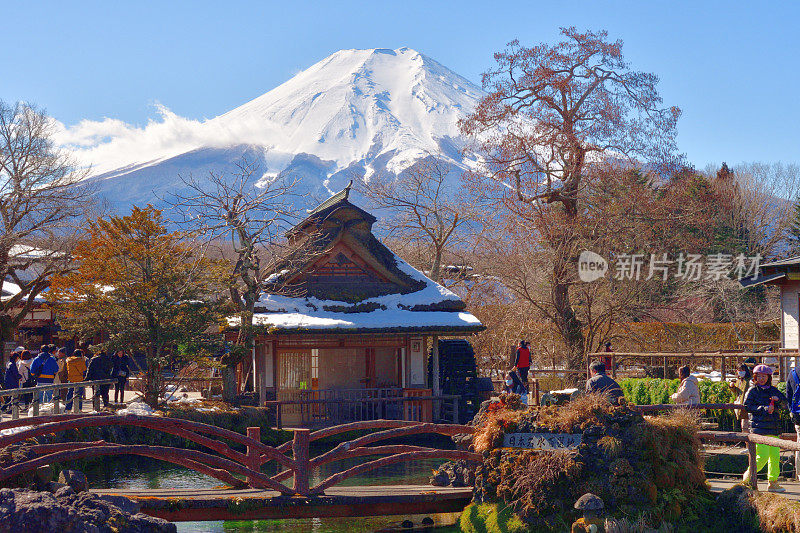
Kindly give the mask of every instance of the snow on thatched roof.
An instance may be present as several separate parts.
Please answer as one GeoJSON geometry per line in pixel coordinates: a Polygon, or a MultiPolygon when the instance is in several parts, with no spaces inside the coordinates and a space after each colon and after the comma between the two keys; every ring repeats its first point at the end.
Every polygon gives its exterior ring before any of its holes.
{"type": "MultiPolygon", "coordinates": [[[[257,304],[253,323],[274,332],[326,331],[349,332],[415,331],[470,332],[483,330],[483,326],[474,316],[464,311],[466,305],[456,294],[430,279],[406,262],[375,238],[370,229],[375,217],[347,201],[349,190],[345,189],[324,202],[287,234],[297,247],[284,261],[277,263],[266,278],[265,292],[257,304]],[[351,273],[344,275],[328,275],[324,269],[332,265],[351,273]]],[[[232,327],[238,326],[238,317],[228,320],[232,327]]]]}
{"type": "MultiPolygon", "coordinates": [[[[396,255],[396,267],[423,286],[420,290],[404,294],[391,294],[368,298],[356,303],[333,300],[325,300],[312,297],[291,297],[272,294],[263,294],[256,307],[255,324],[276,331],[316,331],[325,330],[374,332],[381,331],[439,331],[466,332],[481,331],[483,327],[479,320],[469,313],[463,311],[464,304],[456,294],[431,280],[396,255]]],[[[238,318],[229,322],[234,326],[238,325],[238,318]]]]}

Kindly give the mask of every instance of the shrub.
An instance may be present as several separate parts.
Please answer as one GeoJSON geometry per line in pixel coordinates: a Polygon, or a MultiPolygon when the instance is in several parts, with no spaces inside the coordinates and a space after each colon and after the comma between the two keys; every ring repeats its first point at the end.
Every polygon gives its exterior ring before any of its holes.
{"type": "MultiPolygon", "coordinates": [[[[620,386],[625,394],[626,398],[630,403],[638,405],[654,405],[671,403],[670,396],[676,392],[680,383],[680,379],[638,378],[629,378],[620,381],[620,386]]],[[[700,379],[699,384],[701,399],[701,403],[731,403],[736,399],[726,382],[700,379]]]]}

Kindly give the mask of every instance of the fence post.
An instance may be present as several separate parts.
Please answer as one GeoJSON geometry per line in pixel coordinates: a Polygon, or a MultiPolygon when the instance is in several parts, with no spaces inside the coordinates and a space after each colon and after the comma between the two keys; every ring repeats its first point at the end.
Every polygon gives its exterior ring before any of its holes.
{"type": "Polygon", "coordinates": [[[96,411],[100,411],[101,406],[100,405],[100,399],[98,395],[99,390],[99,386],[96,385],[92,387],[93,392],[93,396],[92,400],[93,404],[93,410],[96,411]]]}
{"type": "MultiPolygon", "coordinates": [[[[260,451],[254,447],[247,446],[247,466],[252,470],[259,472],[260,470],[260,451]]],[[[248,427],[246,430],[247,437],[251,438],[260,442],[261,438],[260,427],[248,427]]],[[[247,483],[252,486],[253,480],[249,475],[246,479],[247,483]]]]}
{"type": "Polygon", "coordinates": [[[80,413],[80,400],[83,400],[79,396],[80,392],[78,387],[74,387],[72,390],[72,413],[80,413]]]}
{"type": "Polygon", "coordinates": [[[61,391],[67,389],[52,389],[52,396],[53,408],[52,410],[53,414],[60,414],[61,412],[60,399],[61,391]]]}
{"type": "Polygon", "coordinates": [[[40,394],[44,393],[40,391],[35,391],[33,394],[33,416],[38,416],[39,414],[39,404],[40,394]]]}
{"type": "Polygon", "coordinates": [[[276,405],[276,427],[278,430],[282,429],[282,405],[279,401],[276,405]]]}
{"type": "Polygon", "coordinates": [[[295,464],[294,477],[294,489],[296,493],[302,496],[307,496],[309,492],[309,446],[310,438],[309,440],[310,429],[296,429],[294,432],[292,447],[295,464]]]}
{"type": "Polygon", "coordinates": [[[749,478],[748,483],[752,489],[758,491],[757,476],[756,446],[757,445],[748,439],[747,444],[748,457],[749,467],[749,478]]]}
{"type": "Polygon", "coordinates": [[[19,403],[20,397],[17,393],[17,395],[12,395],[11,399],[12,403],[12,411],[11,416],[12,420],[15,420],[19,418],[19,403]]]}
{"type": "Polygon", "coordinates": [[[459,424],[459,409],[460,397],[454,397],[456,398],[452,398],[453,406],[453,424],[459,424]]]}

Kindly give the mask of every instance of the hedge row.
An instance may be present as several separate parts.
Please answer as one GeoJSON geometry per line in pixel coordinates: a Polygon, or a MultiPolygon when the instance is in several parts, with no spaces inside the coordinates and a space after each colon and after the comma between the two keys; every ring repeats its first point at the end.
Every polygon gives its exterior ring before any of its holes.
{"type": "MultiPolygon", "coordinates": [[[[670,396],[676,392],[680,383],[680,379],[638,378],[629,378],[620,381],[620,385],[629,403],[640,405],[671,404],[670,396]]],[[[701,403],[732,403],[735,398],[726,382],[701,379],[699,383],[701,403]]]]}

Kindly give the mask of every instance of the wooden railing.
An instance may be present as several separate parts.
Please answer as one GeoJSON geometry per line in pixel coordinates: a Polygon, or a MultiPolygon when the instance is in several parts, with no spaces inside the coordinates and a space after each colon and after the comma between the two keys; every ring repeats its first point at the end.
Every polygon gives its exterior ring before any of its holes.
{"type": "MultiPolygon", "coordinates": [[[[77,398],[76,393],[78,389],[97,386],[115,384],[117,379],[112,379],[78,382],[44,385],[39,385],[32,387],[9,389],[4,389],[0,390],[0,398],[10,398],[8,402],[4,399],[1,403],[5,404],[10,402],[11,408],[11,417],[13,421],[19,418],[19,403],[22,396],[32,395],[31,407],[33,412],[33,416],[39,416],[40,403],[50,403],[41,401],[41,393],[48,391],[72,391],[72,411],[76,413],[80,412],[80,408],[83,398],[77,398]]],[[[53,403],[53,412],[58,415],[60,411],[60,400],[54,397],[52,401],[53,403]]],[[[98,395],[93,395],[92,400],[94,410],[98,411],[100,408],[98,395]]]]}
{"type": "Polygon", "coordinates": [[[359,422],[327,428],[313,433],[307,429],[294,429],[292,441],[274,447],[263,444],[260,439],[260,427],[247,428],[247,436],[223,428],[186,420],[153,416],[96,414],[92,415],[64,414],[13,420],[0,423],[0,431],[15,428],[24,428],[12,434],[0,435],[0,448],[36,437],[85,427],[137,426],[181,437],[205,447],[217,454],[164,446],[114,444],[103,441],[35,444],[29,448],[40,456],[0,469],[0,482],[48,464],[100,456],[132,454],[174,463],[218,479],[236,488],[248,486],[293,495],[309,496],[323,493],[328,488],[358,474],[380,467],[406,461],[435,458],[454,460],[481,461],[482,455],[460,450],[445,450],[411,445],[365,446],[382,440],[425,433],[434,433],[450,436],[462,433],[474,433],[475,427],[454,424],[438,424],[385,420],[359,422]],[[369,455],[387,455],[332,475],[314,486],[310,486],[310,474],[313,468],[334,461],[369,455]],[[310,443],[321,438],[346,432],[367,429],[383,430],[350,440],[317,457],[310,458],[310,443]],[[275,460],[279,473],[269,477],[261,472],[262,464],[275,460]],[[244,453],[217,439],[223,439],[246,449],[244,453]],[[291,477],[294,481],[291,487],[281,483],[291,477]]]}
{"type": "Polygon", "coordinates": [[[787,360],[800,359],[800,353],[796,350],[782,350],[774,352],[762,352],[722,351],[711,352],[594,352],[587,355],[586,363],[587,369],[592,361],[602,358],[611,358],[611,367],[610,372],[612,377],[616,378],[618,364],[634,362],[639,363],[643,361],[649,366],[662,366],[665,378],[668,374],[668,369],[686,364],[692,365],[698,362],[714,362],[719,361],[719,367],[722,377],[726,376],[728,370],[734,371],[744,359],[752,357],[761,362],[765,359],[774,359],[778,360],[777,376],[780,381],[784,380],[787,370],[787,360]]]}
{"type": "Polygon", "coordinates": [[[730,432],[704,431],[699,431],[698,436],[703,440],[726,443],[746,443],[748,454],[749,474],[748,483],[754,490],[758,490],[757,481],[756,444],[760,444],[777,447],[782,450],[800,451],[800,443],[794,441],[773,437],[750,433],[730,432]]]}
{"type": "Polygon", "coordinates": [[[321,424],[328,422],[336,424],[348,421],[362,421],[389,418],[396,419],[417,418],[416,422],[425,422],[423,412],[437,412],[436,408],[429,410],[423,409],[426,404],[434,405],[438,404],[442,417],[455,423],[459,421],[459,405],[460,395],[423,396],[362,398],[355,399],[347,398],[306,399],[302,400],[280,400],[264,402],[266,407],[275,409],[276,428],[283,428],[284,408],[295,406],[300,410],[300,425],[321,424]],[[408,406],[420,407],[420,409],[407,409],[408,406]]]}
{"type": "MultiPolygon", "coordinates": [[[[725,443],[746,443],[750,475],[748,482],[753,489],[757,490],[756,444],[760,444],[778,447],[780,450],[800,451],[800,443],[795,441],[750,433],[738,432],[706,431],[698,431],[698,435],[701,440],[725,443]]],[[[681,409],[702,410],[708,409],[713,410],[729,409],[734,410],[746,410],[745,406],[738,404],[698,404],[688,405],[660,404],[658,405],[631,405],[630,407],[645,413],[652,413],[664,411],[681,409]]]]}

